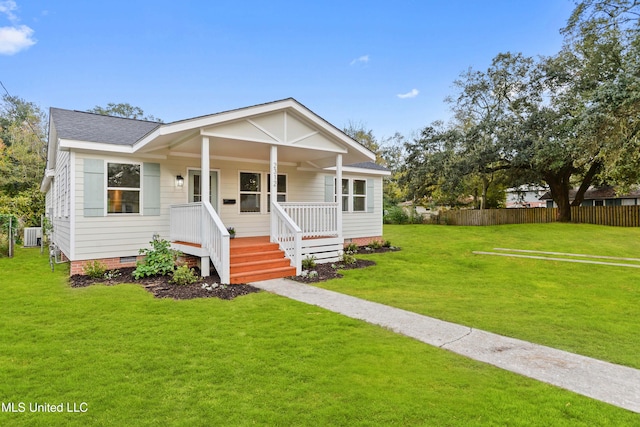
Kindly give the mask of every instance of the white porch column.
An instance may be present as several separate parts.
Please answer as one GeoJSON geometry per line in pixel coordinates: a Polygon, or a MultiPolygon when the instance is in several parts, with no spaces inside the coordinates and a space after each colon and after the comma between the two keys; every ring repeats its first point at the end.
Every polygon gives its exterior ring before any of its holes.
{"type": "MultiPolygon", "coordinates": [[[[271,197],[271,205],[277,200],[277,192],[278,170],[277,161],[278,163],[278,151],[276,145],[272,145],[270,149],[270,187],[269,189],[271,197]]],[[[271,242],[276,242],[277,226],[277,220],[275,215],[273,206],[270,206],[269,206],[271,214],[270,213],[271,233],[270,231],[271,239],[270,237],[271,242]]]]}
{"type": "MultiPolygon", "coordinates": [[[[202,136],[201,157],[201,198],[202,203],[209,202],[210,186],[210,153],[209,138],[205,136],[202,136]]],[[[210,274],[210,260],[208,256],[201,257],[201,275],[207,278],[210,274]]],[[[211,232],[208,228],[208,222],[204,213],[204,209],[203,207],[202,222],[202,242],[206,241],[205,236],[211,232]]]]}
{"type": "Polygon", "coordinates": [[[337,207],[337,216],[336,221],[338,237],[342,240],[343,232],[343,212],[342,181],[342,154],[337,154],[336,159],[336,197],[338,206],[337,207]]]}

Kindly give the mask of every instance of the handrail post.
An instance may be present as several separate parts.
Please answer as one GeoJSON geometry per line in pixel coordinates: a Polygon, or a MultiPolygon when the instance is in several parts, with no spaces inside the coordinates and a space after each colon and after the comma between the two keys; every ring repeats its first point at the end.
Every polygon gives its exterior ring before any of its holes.
{"type": "Polygon", "coordinates": [[[302,233],[299,229],[295,232],[294,251],[295,255],[295,259],[296,275],[300,275],[302,272],[302,233]]]}
{"type": "Polygon", "coordinates": [[[336,226],[337,230],[338,238],[342,239],[343,233],[343,221],[342,214],[343,210],[342,179],[342,154],[336,154],[336,200],[337,204],[336,219],[336,226]]]}
{"type": "Polygon", "coordinates": [[[270,239],[272,243],[277,241],[276,236],[277,220],[275,212],[274,203],[277,203],[277,198],[278,166],[277,167],[278,159],[278,151],[276,145],[272,145],[270,148],[270,186],[269,190],[271,195],[271,204],[270,208],[271,212],[270,218],[271,226],[271,235],[270,239]]]}

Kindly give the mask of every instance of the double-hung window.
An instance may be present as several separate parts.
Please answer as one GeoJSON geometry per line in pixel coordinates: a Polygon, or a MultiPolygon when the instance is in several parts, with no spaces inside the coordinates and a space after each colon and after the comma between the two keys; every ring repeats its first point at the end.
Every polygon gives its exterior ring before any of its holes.
{"type": "Polygon", "coordinates": [[[360,179],[342,179],[341,187],[342,209],[345,212],[366,212],[367,208],[367,181],[360,179]]]}
{"type": "Polygon", "coordinates": [[[261,173],[249,172],[240,172],[240,212],[247,213],[257,213],[261,212],[261,173]]]}
{"type": "Polygon", "coordinates": [[[107,213],[111,214],[130,213],[140,213],[140,164],[114,163],[107,163],[107,213]]]}
{"type": "Polygon", "coordinates": [[[366,212],[366,194],[367,184],[365,180],[354,179],[352,182],[352,210],[355,212],[366,212]]]}

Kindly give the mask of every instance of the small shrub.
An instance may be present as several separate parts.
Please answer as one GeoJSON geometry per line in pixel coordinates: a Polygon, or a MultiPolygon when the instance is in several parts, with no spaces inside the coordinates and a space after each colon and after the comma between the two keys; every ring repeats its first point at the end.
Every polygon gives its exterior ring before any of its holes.
{"type": "Polygon", "coordinates": [[[302,268],[305,270],[310,270],[316,267],[315,256],[308,256],[302,260],[302,268]]]}
{"type": "Polygon", "coordinates": [[[133,273],[135,280],[144,277],[158,275],[166,275],[174,271],[175,262],[180,252],[170,248],[170,242],[163,239],[159,239],[155,237],[150,243],[153,249],[141,249],[138,253],[145,255],[145,259],[137,264],[137,266],[133,273]]]}
{"type": "Polygon", "coordinates": [[[180,285],[186,285],[190,284],[195,283],[198,279],[193,269],[191,269],[186,265],[182,265],[173,272],[173,276],[171,282],[180,285]]]}
{"type": "Polygon", "coordinates": [[[99,279],[104,277],[107,270],[106,265],[101,262],[97,260],[91,262],[84,265],[83,270],[84,274],[91,278],[95,279],[99,279]]]}
{"type": "Polygon", "coordinates": [[[409,221],[409,216],[402,207],[398,206],[392,206],[385,210],[383,218],[385,224],[407,224],[409,221]]]}
{"type": "Polygon", "coordinates": [[[121,276],[121,272],[119,270],[115,269],[113,270],[108,270],[105,272],[103,277],[107,280],[112,280],[120,276],[121,276]]]}
{"type": "Polygon", "coordinates": [[[375,240],[373,241],[366,246],[370,247],[372,249],[376,250],[382,248],[383,244],[381,241],[375,240]]]}
{"type": "Polygon", "coordinates": [[[349,243],[346,247],[345,245],[344,251],[347,252],[351,254],[356,254],[358,251],[358,245],[354,243],[349,243]]]}
{"type": "Polygon", "coordinates": [[[390,241],[389,240],[385,240],[382,244],[382,246],[386,248],[390,248],[392,246],[390,241]]]}
{"type": "Polygon", "coordinates": [[[343,263],[347,265],[351,265],[356,263],[356,259],[354,255],[345,251],[345,252],[342,253],[340,260],[343,263]]]}

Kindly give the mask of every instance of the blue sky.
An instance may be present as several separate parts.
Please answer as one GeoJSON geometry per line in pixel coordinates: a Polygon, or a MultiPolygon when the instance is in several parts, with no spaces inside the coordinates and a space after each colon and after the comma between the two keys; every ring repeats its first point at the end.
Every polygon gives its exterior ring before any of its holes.
{"type": "Polygon", "coordinates": [[[574,6],[571,0],[506,0],[284,1],[188,1],[150,1],[0,0],[0,79],[10,93],[45,108],[54,107],[83,110],[113,102],[128,102],[167,122],[292,97],[341,129],[350,123],[365,125],[379,140],[399,132],[407,137],[435,120],[447,120],[451,113],[443,98],[453,93],[452,82],[469,67],[483,71],[497,53],[511,51],[531,56],[555,54],[563,43],[559,32],[574,6]]]}

